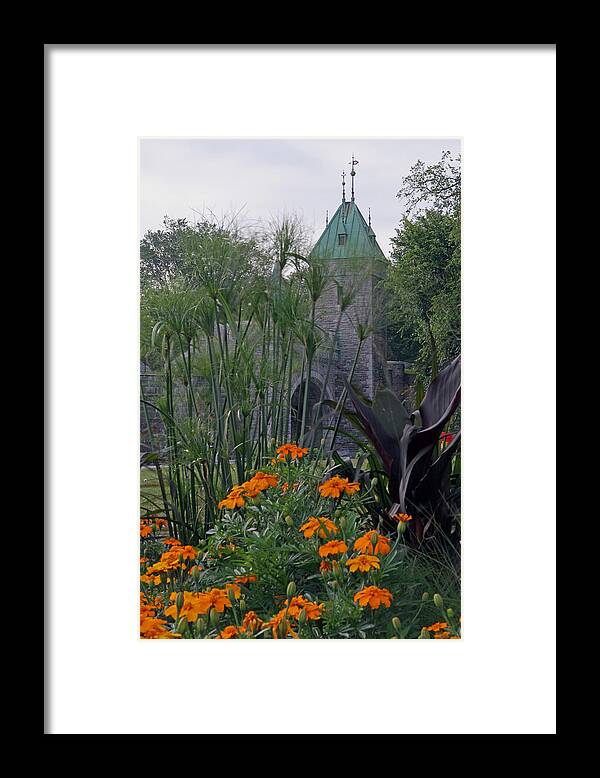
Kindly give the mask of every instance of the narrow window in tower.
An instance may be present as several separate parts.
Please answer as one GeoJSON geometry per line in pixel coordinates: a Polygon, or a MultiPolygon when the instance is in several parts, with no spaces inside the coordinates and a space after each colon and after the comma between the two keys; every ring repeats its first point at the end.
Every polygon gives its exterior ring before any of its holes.
{"type": "Polygon", "coordinates": [[[337,305],[340,306],[342,302],[343,290],[342,286],[338,284],[337,287],[337,305]]]}
{"type": "Polygon", "coordinates": [[[345,245],[346,239],[346,235],[344,234],[339,234],[338,237],[338,244],[341,245],[345,245]]]}

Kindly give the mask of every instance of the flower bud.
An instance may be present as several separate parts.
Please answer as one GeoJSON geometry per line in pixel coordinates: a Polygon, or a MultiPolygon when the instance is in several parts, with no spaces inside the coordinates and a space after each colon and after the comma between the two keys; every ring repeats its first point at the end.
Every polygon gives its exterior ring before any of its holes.
{"type": "Polygon", "coordinates": [[[243,597],[239,602],[239,607],[241,612],[245,612],[247,609],[247,604],[245,599],[243,597]]]}
{"type": "Polygon", "coordinates": [[[424,602],[428,600],[430,595],[429,594],[426,590],[422,595],[420,599],[424,602]]]}
{"type": "Polygon", "coordinates": [[[446,612],[447,612],[448,617],[451,618],[454,616],[454,611],[452,608],[448,608],[446,612]]]}
{"type": "Polygon", "coordinates": [[[399,521],[397,527],[397,531],[398,535],[402,535],[406,532],[407,528],[407,524],[404,522],[399,521]]]}
{"type": "Polygon", "coordinates": [[[338,523],[342,532],[345,532],[347,527],[347,520],[346,516],[341,516],[338,523]]]}
{"type": "Polygon", "coordinates": [[[194,566],[192,570],[192,577],[195,583],[199,580],[199,568],[198,566],[194,566]]]}
{"type": "Polygon", "coordinates": [[[235,592],[233,588],[234,587],[229,587],[227,591],[229,600],[232,606],[235,606],[236,602],[235,592]]]}
{"type": "Polygon", "coordinates": [[[399,618],[398,617],[394,617],[391,622],[394,630],[399,634],[401,630],[401,623],[399,618]]]}
{"type": "Polygon", "coordinates": [[[294,595],[296,591],[296,585],[294,581],[290,581],[288,584],[287,589],[287,597],[291,599],[294,595]]]}
{"type": "Polygon", "coordinates": [[[210,624],[214,627],[218,625],[220,617],[219,613],[215,608],[211,608],[210,612],[209,617],[210,624]]]}
{"type": "Polygon", "coordinates": [[[284,520],[287,525],[292,528],[294,527],[294,522],[291,516],[287,515],[284,520]]]}
{"type": "Polygon", "coordinates": [[[430,635],[428,630],[424,627],[421,630],[419,637],[421,639],[430,639],[430,635]]]}
{"type": "Polygon", "coordinates": [[[378,541],[378,533],[374,531],[374,532],[371,533],[370,538],[371,543],[374,549],[378,541]]]}
{"type": "Polygon", "coordinates": [[[306,610],[302,609],[298,617],[298,621],[301,626],[305,625],[307,621],[307,617],[306,610]]]}
{"type": "Polygon", "coordinates": [[[284,638],[287,634],[289,626],[289,622],[285,619],[281,619],[283,620],[279,623],[277,630],[279,638],[284,638]]]}
{"type": "Polygon", "coordinates": [[[436,606],[437,607],[441,609],[442,607],[443,609],[443,600],[440,594],[439,593],[435,593],[433,597],[433,601],[436,606]]]}
{"type": "Polygon", "coordinates": [[[183,635],[187,630],[188,625],[187,621],[188,620],[184,617],[177,622],[176,629],[175,631],[183,635]]]}
{"type": "Polygon", "coordinates": [[[176,600],[176,610],[178,614],[179,612],[183,606],[184,600],[184,596],[183,592],[179,592],[177,595],[176,600]]]}
{"type": "Polygon", "coordinates": [[[378,478],[376,477],[375,477],[371,479],[371,485],[374,489],[377,486],[378,482],[378,478]]]}

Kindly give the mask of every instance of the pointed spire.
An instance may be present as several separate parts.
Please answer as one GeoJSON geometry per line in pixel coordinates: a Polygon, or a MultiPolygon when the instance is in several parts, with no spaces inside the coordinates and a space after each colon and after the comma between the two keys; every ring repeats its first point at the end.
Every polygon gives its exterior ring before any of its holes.
{"type": "Polygon", "coordinates": [[[328,225],[329,221],[328,212],[328,208],[326,211],[326,226],[328,225]]]}
{"type": "Polygon", "coordinates": [[[342,202],[345,202],[345,178],[346,174],[343,170],[341,175],[342,179],[342,202]]]}
{"type": "Polygon", "coordinates": [[[353,154],[352,159],[350,163],[351,167],[351,200],[353,203],[355,198],[354,191],[354,176],[356,175],[355,166],[360,163],[355,159],[353,154]]]}
{"type": "Polygon", "coordinates": [[[371,229],[371,213],[370,208],[369,206],[368,213],[368,224],[371,229]]]}

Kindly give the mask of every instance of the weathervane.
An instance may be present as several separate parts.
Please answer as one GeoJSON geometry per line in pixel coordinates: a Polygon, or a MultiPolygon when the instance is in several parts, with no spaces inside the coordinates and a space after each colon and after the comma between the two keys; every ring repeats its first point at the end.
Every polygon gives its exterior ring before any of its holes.
{"type": "Polygon", "coordinates": [[[359,164],[358,160],[355,159],[353,154],[352,159],[350,164],[351,166],[351,182],[352,186],[351,191],[351,200],[354,201],[354,177],[356,174],[355,169],[355,165],[359,164]]]}
{"type": "Polygon", "coordinates": [[[345,202],[345,176],[346,174],[343,170],[341,175],[342,179],[342,202],[345,202]]]}

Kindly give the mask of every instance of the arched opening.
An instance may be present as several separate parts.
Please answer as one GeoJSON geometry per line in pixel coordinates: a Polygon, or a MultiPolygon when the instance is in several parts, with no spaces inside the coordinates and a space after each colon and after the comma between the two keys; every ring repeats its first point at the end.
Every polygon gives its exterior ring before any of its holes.
{"type": "MultiPolygon", "coordinates": [[[[320,419],[321,415],[317,406],[321,397],[321,389],[319,385],[316,381],[311,379],[309,383],[306,418],[304,433],[304,444],[313,438],[317,445],[321,435],[321,424],[318,422],[315,430],[314,426],[316,420],[320,419]]],[[[302,416],[306,381],[298,385],[292,395],[291,401],[290,436],[290,440],[300,443],[300,435],[302,423],[302,416]]]]}

